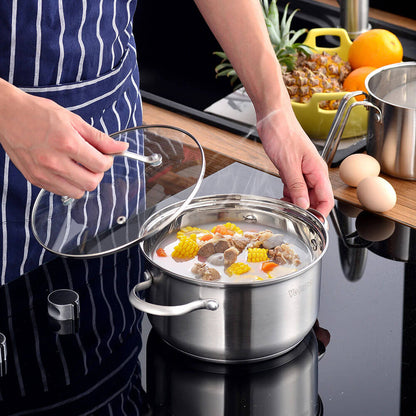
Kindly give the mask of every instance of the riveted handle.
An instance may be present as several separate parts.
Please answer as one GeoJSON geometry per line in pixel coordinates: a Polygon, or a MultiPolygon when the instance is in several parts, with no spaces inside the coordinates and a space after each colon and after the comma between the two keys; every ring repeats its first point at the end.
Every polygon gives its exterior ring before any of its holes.
{"type": "Polygon", "coordinates": [[[139,292],[147,289],[151,287],[153,280],[150,272],[145,270],[145,280],[142,282],[137,284],[131,291],[129,297],[130,303],[137,309],[148,314],[162,316],[180,316],[199,309],[206,309],[214,312],[219,306],[217,301],[213,299],[204,299],[196,300],[186,304],[173,306],[158,305],[147,302],[139,297],[139,292]]]}

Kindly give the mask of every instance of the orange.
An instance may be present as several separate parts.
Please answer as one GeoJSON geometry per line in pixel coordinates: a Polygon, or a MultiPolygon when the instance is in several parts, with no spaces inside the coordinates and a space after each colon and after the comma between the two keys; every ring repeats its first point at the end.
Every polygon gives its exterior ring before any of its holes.
{"type": "MultiPolygon", "coordinates": [[[[377,68],[369,66],[364,66],[353,70],[345,79],[343,83],[343,89],[346,91],[361,91],[368,92],[365,86],[365,79],[370,73],[377,68]]],[[[360,101],[364,99],[364,95],[355,96],[356,100],[360,101]]]]}
{"type": "Polygon", "coordinates": [[[397,36],[391,32],[385,29],[372,29],[362,33],[352,43],[349,50],[348,60],[353,69],[364,66],[371,66],[377,68],[387,65],[401,62],[403,58],[403,48],[397,36]]]}

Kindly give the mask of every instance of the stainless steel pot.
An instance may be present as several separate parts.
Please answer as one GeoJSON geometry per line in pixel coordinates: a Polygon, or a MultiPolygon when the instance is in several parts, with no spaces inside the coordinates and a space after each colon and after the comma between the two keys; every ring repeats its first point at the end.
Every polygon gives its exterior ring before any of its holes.
{"type": "Polygon", "coordinates": [[[369,92],[370,101],[379,108],[382,114],[382,122],[378,122],[374,114],[375,109],[370,109],[368,129],[367,152],[378,160],[384,173],[403,179],[416,180],[416,62],[405,62],[380,68],[369,75],[366,81],[366,87],[369,92]],[[396,96],[390,96],[395,90],[396,96]]]}
{"type": "MultiPolygon", "coordinates": [[[[135,287],[130,294],[130,301],[136,308],[149,314],[149,319],[154,329],[168,344],[190,355],[215,362],[236,362],[260,360],[280,355],[294,348],[312,328],[317,317],[319,305],[321,266],[321,260],[327,248],[328,236],[325,219],[324,224],[312,213],[285,202],[271,198],[242,195],[216,195],[195,199],[170,226],[141,243],[141,248],[147,260],[146,280],[135,287]],[[152,256],[159,243],[170,233],[175,233],[181,227],[218,221],[256,222],[264,226],[280,229],[302,242],[309,249],[311,261],[295,272],[280,278],[248,283],[208,282],[180,275],[171,270],[164,270],[153,261],[152,256]],[[146,300],[140,299],[140,292],[148,288],[146,300]]],[[[171,210],[177,209],[176,203],[154,214],[146,223],[144,228],[155,227],[169,215],[171,210]]]]}
{"type": "Polygon", "coordinates": [[[345,95],[345,100],[341,104],[335,118],[322,155],[330,163],[337,147],[351,109],[355,106],[362,105],[369,107],[369,113],[367,143],[367,153],[377,159],[381,166],[381,171],[386,174],[403,179],[416,180],[416,62],[403,62],[396,64],[390,65],[379,68],[371,73],[367,78],[365,82],[368,92],[366,100],[357,102],[347,105],[348,101],[353,97],[364,93],[360,91],[345,95]]]}

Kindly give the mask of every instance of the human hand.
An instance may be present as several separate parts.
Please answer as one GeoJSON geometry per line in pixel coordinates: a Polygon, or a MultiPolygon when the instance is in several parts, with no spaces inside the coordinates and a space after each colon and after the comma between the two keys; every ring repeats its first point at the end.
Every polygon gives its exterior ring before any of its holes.
{"type": "Polygon", "coordinates": [[[118,142],[86,123],[82,118],[60,106],[51,100],[27,94],[15,87],[9,85],[5,88],[5,95],[8,99],[7,106],[3,104],[0,109],[0,139],[2,146],[13,162],[29,182],[56,194],[76,198],[81,198],[85,191],[93,191],[102,179],[104,172],[112,166],[113,160],[112,154],[118,153],[127,149],[128,144],[124,142],[118,142]]]}
{"type": "Polygon", "coordinates": [[[257,128],[266,153],[277,168],[284,185],[283,200],[289,201],[305,209],[310,207],[317,210],[326,217],[334,206],[334,201],[332,189],[328,175],[328,166],[320,156],[313,144],[301,127],[293,113],[282,109],[274,111],[257,122],[257,128]]]}

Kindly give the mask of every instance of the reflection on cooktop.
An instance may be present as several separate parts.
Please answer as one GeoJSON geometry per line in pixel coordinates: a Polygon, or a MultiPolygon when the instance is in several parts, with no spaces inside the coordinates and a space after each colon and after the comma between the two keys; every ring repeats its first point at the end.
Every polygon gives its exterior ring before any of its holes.
{"type": "MultiPolygon", "coordinates": [[[[389,224],[378,217],[370,217],[340,203],[329,218],[329,247],[323,258],[319,315],[314,330],[294,349],[281,357],[252,364],[227,366],[192,359],[172,350],[151,331],[149,321],[132,307],[128,299],[129,292],[143,271],[137,247],[103,258],[84,260],[58,258],[0,289],[0,415],[168,415],[193,416],[197,414],[236,416],[287,414],[291,416],[324,414],[335,415],[397,416],[416,413],[415,383],[416,359],[416,268],[414,256],[414,230],[397,223],[389,224]],[[47,295],[56,289],[71,289],[79,295],[79,326],[66,326],[48,314],[47,295]]],[[[281,197],[283,186],[278,178],[239,164],[234,164],[204,180],[199,195],[232,192],[281,197]]]]}

